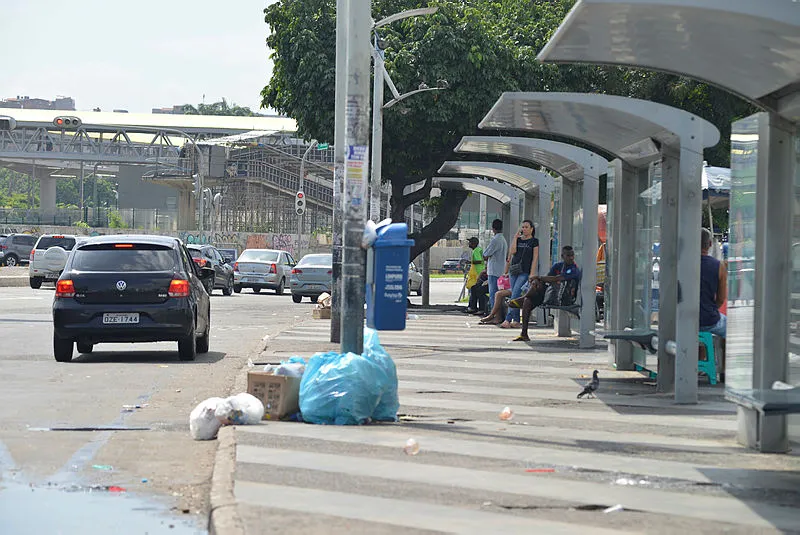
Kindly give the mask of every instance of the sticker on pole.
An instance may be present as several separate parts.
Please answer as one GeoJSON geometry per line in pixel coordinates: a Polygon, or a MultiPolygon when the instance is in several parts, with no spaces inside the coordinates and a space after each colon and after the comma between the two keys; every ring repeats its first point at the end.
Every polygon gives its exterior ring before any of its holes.
{"type": "Polygon", "coordinates": [[[368,151],[368,146],[364,145],[351,145],[347,147],[347,155],[345,175],[345,180],[346,204],[352,207],[361,207],[366,193],[366,175],[368,151]]]}

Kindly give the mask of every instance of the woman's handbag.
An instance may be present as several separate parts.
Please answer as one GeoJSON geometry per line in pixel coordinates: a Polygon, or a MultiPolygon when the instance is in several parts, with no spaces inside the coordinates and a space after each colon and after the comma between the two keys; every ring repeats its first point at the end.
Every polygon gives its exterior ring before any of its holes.
{"type": "Polygon", "coordinates": [[[509,267],[509,275],[512,276],[517,276],[522,274],[522,267],[520,262],[516,263],[512,262],[509,267]]]}

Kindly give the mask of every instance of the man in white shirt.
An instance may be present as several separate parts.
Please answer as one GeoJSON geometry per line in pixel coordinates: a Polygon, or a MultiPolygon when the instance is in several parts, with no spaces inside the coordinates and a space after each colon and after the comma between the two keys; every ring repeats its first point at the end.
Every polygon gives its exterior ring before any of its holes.
{"type": "Polygon", "coordinates": [[[503,223],[501,219],[495,219],[492,223],[492,228],[494,235],[482,254],[487,261],[486,266],[489,288],[490,310],[494,303],[494,299],[495,295],[498,290],[497,282],[499,277],[505,273],[505,267],[507,260],[508,245],[506,240],[502,233],[503,223]]]}

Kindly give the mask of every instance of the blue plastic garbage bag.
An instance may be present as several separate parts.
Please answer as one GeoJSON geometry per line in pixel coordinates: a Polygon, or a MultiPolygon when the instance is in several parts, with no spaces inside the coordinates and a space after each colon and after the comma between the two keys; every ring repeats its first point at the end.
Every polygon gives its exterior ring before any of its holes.
{"type": "Polygon", "coordinates": [[[397,375],[394,363],[379,343],[377,332],[365,328],[364,354],[330,352],[313,355],[308,363],[300,385],[299,400],[303,421],[316,424],[355,425],[367,423],[372,420],[383,421],[395,421],[399,407],[397,375]]]}

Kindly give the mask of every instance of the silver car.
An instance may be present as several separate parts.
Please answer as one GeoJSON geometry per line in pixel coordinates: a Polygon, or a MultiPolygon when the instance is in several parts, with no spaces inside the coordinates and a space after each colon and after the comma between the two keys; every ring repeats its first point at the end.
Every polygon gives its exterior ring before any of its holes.
{"type": "Polygon", "coordinates": [[[408,279],[409,289],[409,293],[415,292],[418,296],[422,296],[422,283],[423,277],[422,273],[418,270],[413,262],[409,264],[409,272],[408,279]]]}
{"type": "Polygon", "coordinates": [[[234,264],[234,293],[240,293],[243,288],[252,288],[255,293],[259,293],[263,288],[275,290],[277,296],[282,294],[290,278],[291,272],[296,263],[290,253],[286,251],[266,249],[245,249],[234,264]]]}
{"type": "Polygon", "coordinates": [[[316,302],[319,295],[325,292],[331,293],[332,267],[332,254],[310,254],[303,257],[291,272],[290,285],[293,302],[300,303],[303,297],[309,297],[312,302],[316,302]]]}

